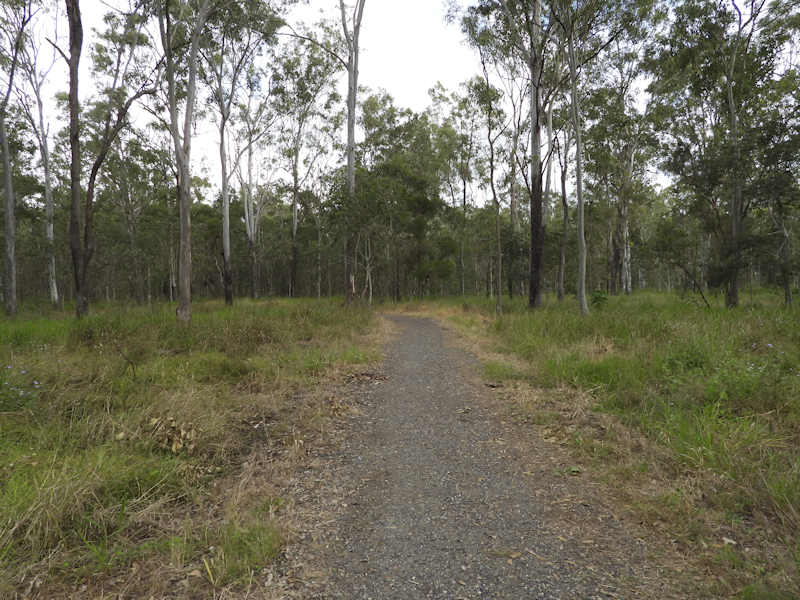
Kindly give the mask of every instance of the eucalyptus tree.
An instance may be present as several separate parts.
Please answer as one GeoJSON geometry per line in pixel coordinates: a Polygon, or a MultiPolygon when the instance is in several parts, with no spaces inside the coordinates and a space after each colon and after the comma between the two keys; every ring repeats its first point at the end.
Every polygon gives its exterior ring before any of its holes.
{"type": "Polygon", "coordinates": [[[272,179],[274,158],[266,157],[261,159],[257,166],[254,161],[256,150],[270,142],[270,133],[276,119],[276,115],[271,104],[271,88],[267,85],[265,90],[264,82],[269,82],[266,70],[252,63],[247,71],[245,79],[245,100],[239,102],[237,112],[240,125],[237,131],[237,141],[234,152],[237,158],[234,170],[239,181],[243,206],[245,227],[250,259],[250,282],[251,296],[254,300],[259,295],[258,278],[259,269],[258,258],[258,240],[261,218],[267,199],[272,193],[272,179]],[[259,174],[266,172],[266,178],[260,181],[259,174]],[[240,161],[242,153],[246,156],[246,161],[240,161]]]}
{"type": "MultiPolygon", "coordinates": [[[[45,108],[43,98],[50,74],[57,60],[57,55],[54,49],[51,53],[44,52],[45,44],[41,36],[31,32],[26,37],[21,49],[19,68],[23,79],[16,87],[16,95],[24,116],[30,126],[36,140],[39,152],[42,171],[44,176],[45,236],[48,288],[51,305],[55,307],[59,302],[59,294],[56,275],[56,266],[54,242],[54,218],[53,173],[50,157],[50,124],[45,108]]],[[[42,17],[36,19],[34,26],[41,29],[45,26],[42,17]]]]}
{"type": "Polygon", "coordinates": [[[3,3],[0,13],[0,34],[2,41],[0,48],[0,63],[3,67],[0,94],[0,147],[4,176],[3,187],[5,200],[4,213],[5,257],[5,289],[6,311],[11,317],[17,314],[16,226],[16,203],[7,127],[9,104],[22,55],[26,32],[35,12],[32,0],[9,0],[3,3]]]}
{"type": "Polygon", "coordinates": [[[647,101],[642,111],[636,106],[642,102],[637,85],[641,70],[641,42],[644,38],[644,30],[640,29],[621,39],[617,39],[607,48],[605,60],[600,61],[595,78],[599,85],[587,93],[586,108],[587,129],[586,140],[588,159],[587,170],[598,183],[602,179],[613,196],[608,198],[614,215],[609,224],[612,243],[609,278],[612,294],[619,290],[629,295],[632,290],[632,256],[630,226],[633,205],[644,183],[647,161],[653,158],[656,143],[652,133],[652,121],[648,118],[653,102],[647,101]]]}
{"type": "MultiPolygon", "coordinates": [[[[347,115],[347,146],[346,150],[347,158],[347,190],[350,200],[354,202],[356,185],[355,144],[355,129],[358,85],[359,67],[359,41],[365,0],[356,0],[350,16],[348,17],[344,0],[339,0],[342,29],[347,52],[346,66],[348,77],[347,115]]],[[[347,241],[345,241],[345,258],[346,302],[350,301],[355,291],[354,285],[352,284],[353,276],[349,271],[347,257],[347,241]]]]}
{"type": "Polygon", "coordinates": [[[456,177],[459,185],[458,193],[461,204],[458,271],[462,296],[466,294],[466,271],[465,256],[468,243],[468,228],[469,212],[472,204],[471,189],[474,179],[478,154],[480,129],[480,108],[476,105],[474,96],[466,88],[462,93],[454,92],[449,94],[440,84],[429,92],[434,103],[434,109],[438,111],[447,110],[446,125],[455,133],[456,141],[455,151],[449,154],[451,168],[447,172],[447,182],[454,205],[456,204],[456,191],[449,177],[456,177]]]}
{"type": "Polygon", "coordinates": [[[276,11],[281,7],[252,0],[227,5],[224,10],[215,12],[209,22],[201,49],[201,73],[211,95],[211,102],[216,112],[219,146],[222,210],[223,284],[226,304],[231,305],[233,301],[233,281],[231,259],[230,220],[230,196],[229,183],[231,173],[236,170],[238,163],[248,146],[231,156],[227,148],[228,126],[235,113],[233,109],[242,101],[243,85],[262,47],[275,41],[275,32],[282,23],[276,11]]]}
{"type": "Polygon", "coordinates": [[[501,91],[492,85],[487,64],[488,58],[483,47],[479,45],[479,50],[483,77],[476,78],[469,82],[468,87],[476,105],[483,112],[483,121],[481,125],[485,129],[488,173],[486,175],[491,193],[492,203],[494,210],[495,240],[496,244],[494,253],[496,261],[494,283],[496,291],[496,315],[502,315],[502,251],[501,228],[501,208],[499,196],[496,186],[496,181],[498,142],[507,127],[505,116],[500,107],[503,99],[501,91]]]}
{"type": "Polygon", "coordinates": [[[736,307],[739,300],[739,274],[755,241],[749,217],[761,197],[752,191],[759,184],[762,168],[756,160],[758,153],[751,151],[762,130],[760,108],[767,97],[780,106],[795,93],[791,87],[784,87],[779,100],[770,88],[780,76],[782,43],[794,21],[779,19],[780,2],[767,6],[765,0],[721,3],[704,0],[685,0],[675,5],[669,29],[656,39],[649,67],[655,78],[650,87],[658,106],[654,116],[663,133],[664,146],[667,156],[665,167],[677,177],[677,186],[692,197],[690,207],[714,236],[716,258],[709,278],[711,284],[725,287],[725,306],[736,307]]]}
{"type": "Polygon", "coordinates": [[[156,10],[161,48],[164,54],[164,75],[166,104],[169,118],[167,124],[173,142],[174,156],[177,172],[177,190],[180,233],[178,259],[178,305],[176,314],[179,321],[186,323],[191,321],[192,250],[191,229],[192,182],[191,155],[199,63],[199,53],[208,20],[216,6],[216,0],[158,0],[156,10]]]}
{"type": "Polygon", "coordinates": [[[531,238],[529,269],[529,307],[535,307],[541,305],[541,284],[544,241],[543,220],[543,167],[541,131],[546,114],[546,97],[553,84],[546,75],[546,68],[551,59],[552,49],[551,36],[552,25],[542,0],[525,1],[521,0],[480,0],[469,9],[469,14],[488,20],[492,25],[486,28],[492,31],[516,52],[527,68],[527,77],[530,83],[529,104],[529,171],[528,186],[531,216],[530,220],[531,238]]]}
{"type": "MultiPolygon", "coordinates": [[[[508,124],[496,129],[502,133],[507,133],[508,141],[508,173],[506,178],[510,203],[510,222],[511,228],[508,246],[508,287],[510,296],[513,296],[515,270],[514,265],[517,258],[518,234],[518,200],[517,193],[519,186],[518,178],[520,155],[524,154],[520,143],[527,114],[524,108],[526,97],[530,92],[530,83],[525,79],[518,76],[525,69],[525,65],[520,59],[520,54],[515,52],[514,41],[507,30],[497,26],[495,19],[501,16],[497,11],[492,11],[485,7],[478,7],[469,10],[461,16],[461,27],[469,42],[479,52],[484,78],[485,86],[490,86],[487,66],[490,62],[504,89],[503,99],[506,104],[510,104],[512,113],[508,124]]],[[[489,98],[484,95],[481,109],[485,111],[495,112],[500,107],[485,103],[489,98]]],[[[486,114],[487,123],[497,116],[486,114]]],[[[499,209],[497,224],[499,229],[499,209]]],[[[494,145],[497,139],[489,145],[494,145]]],[[[491,148],[492,155],[495,148],[491,148]]]]}
{"type": "Polygon", "coordinates": [[[79,0],[66,0],[70,44],[69,55],[69,87],[70,139],[71,154],[70,181],[71,194],[69,235],[76,297],[76,313],[79,318],[87,315],[89,306],[89,267],[96,248],[93,219],[94,202],[98,177],[111,148],[128,122],[128,114],[134,102],[143,97],[155,93],[158,65],[149,60],[148,38],[144,31],[148,16],[140,3],[132,2],[126,11],[108,13],[104,18],[105,29],[92,49],[93,72],[100,83],[100,94],[92,100],[85,118],[81,116],[79,93],[79,66],[83,43],[83,26],[79,0]],[[82,155],[85,147],[92,158],[85,192],[82,187],[82,155]],[[83,129],[89,135],[82,141],[83,129]]]}
{"type": "MultiPolygon", "coordinates": [[[[570,105],[575,146],[575,157],[577,212],[578,267],[577,295],[581,313],[588,314],[588,305],[586,295],[586,246],[584,204],[584,117],[581,107],[582,98],[579,89],[579,72],[591,64],[604,49],[624,32],[634,18],[638,7],[636,0],[582,0],[575,2],[556,0],[550,14],[559,27],[559,31],[565,42],[569,72],[570,105]]],[[[647,2],[641,4],[646,7],[647,2]]]]}
{"type": "Polygon", "coordinates": [[[282,53],[276,58],[276,66],[273,76],[273,90],[274,104],[281,118],[281,126],[278,141],[284,166],[291,178],[292,215],[289,296],[297,295],[298,241],[299,209],[300,193],[314,171],[314,165],[321,154],[325,152],[325,136],[321,134],[321,122],[329,118],[339,98],[335,88],[335,77],[339,64],[335,57],[320,44],[301,38],[294,38],[284,46],[282,53]]]}

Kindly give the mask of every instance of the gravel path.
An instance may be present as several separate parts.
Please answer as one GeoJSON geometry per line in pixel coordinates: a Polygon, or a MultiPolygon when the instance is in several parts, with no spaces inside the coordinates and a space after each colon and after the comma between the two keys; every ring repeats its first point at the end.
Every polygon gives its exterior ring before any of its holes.
{"type": "MultiPolygon", "coordinates": [[[[647,584],[644,591],[630,592],[648,579],[641,573],[646,559],[644,545],[613,522],[610,543],[589,543],[582,536],[596,536],[596,524],[586,527],[579,521],[570,533],[553,525],[547,508],[564,489],[552,488],[552,480],[571,482],[563,473],[553,475],[553,463],[546,457],[527,456],[517,450],[510,431],[484,399],[492,394],[478,379],[479,365],[474,357],[445,343],[443,330],[431,320],[402,316],[388,317],[400,331],[388,348],[381,385],[371,385],[359,401],[363,411],[349,420],[345,448],[332,458],[332,477],[345,493],[330,533],[322,544],[321,559],[327,574],[314,597],[355,599],[480,598],[573,598],[670,597],[667,587],[647,584]]],[[[579,503],[573,519],[583,519],[579,511],[593,512],[579,503]]]]}

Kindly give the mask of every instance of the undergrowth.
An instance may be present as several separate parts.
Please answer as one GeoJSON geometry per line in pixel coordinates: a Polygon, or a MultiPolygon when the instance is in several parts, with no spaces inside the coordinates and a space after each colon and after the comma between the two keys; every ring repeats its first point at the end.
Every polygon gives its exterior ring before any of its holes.
{"type": "Polygon", "coordinates": [[[103,308],[79,322],[70,317],[22,318],[0,322],[0,597],[37,593],[56,596],[58,587],[113,574],[146,560],[194,573],[187,581],[203,596],[203,586],[220,587],[243,580],[268,564],[280,549],[283,535],[273,509],[258,508],[258,490],[227,499],[224,481],[234,479],[241,463],[257,445],[291,446],[317,426],[324,407],[300,401],[305,391],[340,369],[376,358],[362,340],[372,321],[368,310],[344,309],[335,301],[282,301],[238,302],[233,309],[213,302],[195,304],[192,326],[177,325],[173,307],[137,308],[103,308]]]}

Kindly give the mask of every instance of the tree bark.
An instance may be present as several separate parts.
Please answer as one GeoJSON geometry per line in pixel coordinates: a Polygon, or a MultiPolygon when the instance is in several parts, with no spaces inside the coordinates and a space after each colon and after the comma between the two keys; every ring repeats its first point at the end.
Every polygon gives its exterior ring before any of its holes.
{"type": "MultiPolygon", "coordinates": [[[[356,0],[352,18],[352,31],[349,27],[345,9],[344,0],[340,0],[340,8],[343,31],[348,48],[347,72],[348,77],[347,118],[347,183],[348,197],[351,207],[355,201],[355,128],[359,67],[359,42],[361,25],[365,0],[356,0]]],[[[349,282],[351,274],[349,262],[345,260],[345,281],[348,282],[346,286],[345,301],[348,305],[352,302],[354,293],[349,282]]]]}
{"type": "Polygon", "coordinates": [[[41,90],[36,85],[35,92],[38,109],[40,138],[39,142],[45,181],[45,238],[47,250],[48,278],[48,286],[51,304],[54,308],[59,306],[59,297],[56,273],[54,234],[54,203],[52,185],[52,170],[50,162],[49,144],[47,131],[44,124],[43,105],[41,98],[41,90]]]}
{"type": "Polygon", "coordinates": [[[586,295],[586,244],[584,230],[583,168],[582,145],[582,137],[579,100],[577,85],[577,64],[574,45],[574,28],[571,24],[568,34],[568,47],[570,76],[571,98],[572,117],[576,148],[576,183],[577,205],[578,268],[577,297],[581,313],[585,315],[589,312],[586,295]]]}
{"type": "MultiPolygon", "coordinates": [[[[560,255],[557,285],[557,296],[559,301],[563,301],[565,294],[565,280],[566,258],[568,239],[569,213],[568,209],[566,185],[568,166],[567,158],[568,154],[568,145],[565,144],[564,160],[561,166],[561,188],[562,226],[560,246],[560,255]]],[[[567,137],[565,133],[565,141],[567,137]]]]}
{"type": "Polygon", "coordinates": [[[300,148],[296,146],[294,151],[294,155],[292,167],[293,186],[292,187],[292,207],[291,240],[290,274],[289,289],[289,297],[296,297],[298,252],[297,236],[298,224],[298,212],[299,196],[300,190],[298,161],[299,161],[300,148]]]}
{"type": "Polygon", "coordinates": [[[185,102],[182,128],[179,124],[178,95],[176,80],[176,70],[172,34],[172,24],[169,12],[170,0],[164,0],[159,17],[159,30],[165,54],[165,66],[168,91],[168,107],[170,115],[170,132],[173,139],[178,181],[177,189],[179,216],[178,289],[178,306],[176,312],[177,319],[186,324],[190,323],[192,315],[191,298],[192,268],[191,215],[191,157],[192,127],[196,95],[196,83],[200,37],[212,6],[212,0],[204,0],[197,12],[191,32],[187,63],[188,75],[185,90],[185,102]]]}
{"type": "Polygon", "coordinates": [[[541,32],[542,4],[541,0],[535,0],[530,34],[529,67],[531,78],[530,111],[531,126],[530,139],[530,186],[531,235],[529,297],[529,306],[533,308],[541,306],[542,299],[541,280],[542,262],[544,245],[543,226],[542,171],[541,154],[541,124],[542,108],[541,87],[540,83],[543,67],[540,49],[541,41],[541,32]]]}
{"type": "Polygon", "coordinates": [[[4,107],[0,114],[0,149],[2,156],[4,175],[5,215],[4,213],[5,253],[5,303],[6,311],[9,316],[15,316],[18,310],[17,301],[16,243],[15,197],[9,147],[6,128],[6,112],[4,107]]]}
{"type": "Polygon", "coordinates": [[[66,7],[69,25],[70,52],[69,63],[69,135],[71,152],[70,175],[70,187],[71,193],[69,235],[75,287],[76,314],[79,319],[88,313],[88,292],[85,288],[86,277],[83,268],[85,263],[83,246],[81,240],[81,157],[79,89],[79,67],[83,38],[83,31],[79,0],[66,0],[66,7]]]}
{"type": "Polygon", "coordinates": [[[233,306],[233,296],[230,231],[230,206],[229,179],[227,167],[226,131],[227,115],[223,113],[220,117],[219,133],[220,137],[220,151],[222,210],[222,234],[223,256],[223,283],[226,306],[233,306]]]}

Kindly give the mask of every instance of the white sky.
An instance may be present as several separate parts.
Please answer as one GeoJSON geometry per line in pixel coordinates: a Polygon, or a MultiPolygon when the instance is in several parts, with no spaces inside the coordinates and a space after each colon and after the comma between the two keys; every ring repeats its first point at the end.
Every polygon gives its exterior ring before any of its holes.
{"type": "MultiPolygon", "coordinates": [[[[478,72],[477,56],[462,42],[462,36],[457,24],[445,24],[445,6],[443,0],[366,0],[362,24],[359,84],[375,90],[384,89],[394,97],[397,105],[420,112],[429,105],[428,90],[439,81],[448,89],[455,90],[459,84],[478,72]]],[[[321,9],[326,16],[338,17],[338,0],[311,0],[309,6],[296,11],[297,15],[313,21],[321,9]]]]}

